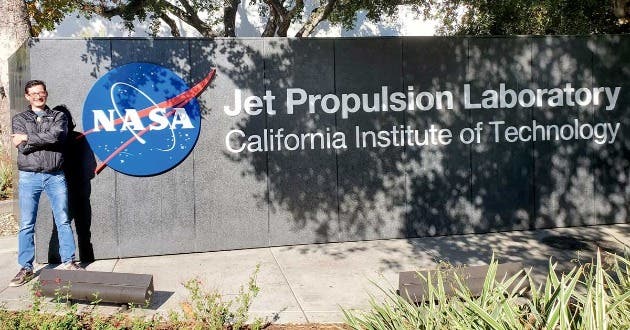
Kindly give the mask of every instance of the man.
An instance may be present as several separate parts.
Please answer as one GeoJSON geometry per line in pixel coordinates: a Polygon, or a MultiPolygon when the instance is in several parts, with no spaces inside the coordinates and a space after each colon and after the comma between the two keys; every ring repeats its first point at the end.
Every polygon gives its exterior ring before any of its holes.
{"type": "Polygon", "coordinates": [[[34,278],[33,267],[35,246],[34,241],[34,233],[39,199],[43,190],[50,201],[59,238],[59,252],[63,263],[62,269],[77,270],[82,268],[75,262],[75,244],[73,232],[68,214],[68,197],[66,183],[62,168],[63,158],[62,151],[67,132],[67,119],[64,113],[50,109],[46,104],[48,94],[44,82],[37,80],[31,80],[25,84],[25,98],[30,102],[27,110],[15,116],[12,121],[12,143],[18,150],[18,156],[17,161],[19,173],[18,191],[21,223],[19,233],[18,261],[21,267],[20,271],[11,281],[9,286],[21,286],[34,278]]]}

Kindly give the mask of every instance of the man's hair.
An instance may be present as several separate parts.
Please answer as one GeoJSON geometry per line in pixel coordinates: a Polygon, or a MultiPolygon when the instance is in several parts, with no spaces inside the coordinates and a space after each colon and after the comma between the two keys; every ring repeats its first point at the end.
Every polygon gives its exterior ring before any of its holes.
{"type": "Polygon", "coordinates": [[[28,94],[28,89],[35,86],[40,85],[42,85],[45,91],[46,89],[46,85],[43,81],[39,80],[29,80],[25,85],[25,89],[24,87],[25,94],[28,94]]]}

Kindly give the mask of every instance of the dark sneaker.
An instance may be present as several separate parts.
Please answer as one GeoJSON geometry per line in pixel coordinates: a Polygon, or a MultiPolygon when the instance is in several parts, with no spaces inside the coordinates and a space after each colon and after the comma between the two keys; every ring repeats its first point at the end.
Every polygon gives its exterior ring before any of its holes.
{"type": "Polygon", "coordinates": [[[72,262],[67,262],[60,265],[59,269],[66,270],[84,270],[84,268],[79,265],[80,264],[74,261],[70,261],[72,262]]]}
{"type": "Polygon", "coordinates": [[[10,282],[9,285],[11,287],[17,287],[25,284],[35,277],[32,269],[22,268],[15,276],[10,282]]]}

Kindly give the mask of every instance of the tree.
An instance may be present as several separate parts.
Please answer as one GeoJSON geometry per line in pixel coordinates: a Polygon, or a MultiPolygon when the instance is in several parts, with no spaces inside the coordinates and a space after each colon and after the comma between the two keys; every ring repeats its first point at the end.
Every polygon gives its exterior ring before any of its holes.
{"type": "Polygon", "coordinates": [[[11,129],[10,122],[9,85],[8,64],[7,60],[24,42],[30,35],[30,21],[27,13],[25,4],[23,0],[0,0],[0,10],[3,12],[0,16],[0,121],[1,145],[7,149],[1,151],[8,153],[10,144],[9,140],[9,136],[11,129]]]}
{"type": "Polygon", "coordinates": [[[501,0],[497,1],[487,0],[448,0],[442,2],[441,6],[434,7],[432,12],[429,16],[439,21],[438,33],[444,35],[522,35],[575,34],[579,35],[590,34],[607,34],[630,33],[630,0],[624,0],[501,0]]]}
{"type": "MultiPolygon", "coordinates": [[[[110,1],[90,0],[54,0],[40,1],[26,0],[29,13],[33,21],[32,34],[37,35],[43,30],[53,29],[68,13],[77,12],[87,17],[97,15],[110,19],[117,16],[124,20],[127,28],[133,29],[133,20],[150,21],[154,34],[162,23],[170,27],[172,36],[181,36],[175,20],[178,19],[194,28],[204,37],[215,37],[219,36],[232,37],[236,36],[236,12],[242,0],[114,0],[110,1]]],[[[287,36],[291,25],[299,26],[296,37],[308,37],[320,23],[327,21],[347,27],[353,26],[359,9],[365,11],[369,20],[377,22],[385,18],[395,16],[401,1],[397,0],[374,1],[370,0],[320,0],[316,1],[294,0],[250,0],[249,5],[256,7],[260,15],[267,18],[261,37],[280,36],[287,36]]],[[[431,0],[414,0],[420,3],[429,3],[431,0]]]]}
{"type": "MultiPolygon", "coordinates": [[[[418,17],[436,19],[439,23],[438,33],[446,35],[580,34],[624,33],[629,32],[630,0],[412,0],[319,0],[315,1],[295,0],[249,0],[248,5],[256,7],[260,15],[267,19],[261,37],[288,36],[289,27],[296,26],[295,37],[306,37],[311,35],[318,25],[325,21],[348,28],[353,28],[358,12],[364,12],[370,21],[379,22],[384,19],[395,17],[400,5],[415,7],[418,17]]],[[[128,29],[132,30],[134,20],[149,21],[155,35],[162,24],[168,25],[173,36],[180,36],[177,19],[196,29],[200,35],[207,37],[236,37],[236,16],[241,0],[48,0],[25,0],[33,23],[31,33],[36,36],[43,30],[51,30],[69,14],[75,12],[88,17],[96,15],[110,19],[114,17],[122,18],[128,29]]]]}

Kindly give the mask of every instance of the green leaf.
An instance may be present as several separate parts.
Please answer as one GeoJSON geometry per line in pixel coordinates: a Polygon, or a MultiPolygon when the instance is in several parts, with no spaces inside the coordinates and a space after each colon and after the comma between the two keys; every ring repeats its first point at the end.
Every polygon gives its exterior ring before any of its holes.
{"type": "Polygon", "coordinates": [[[467,305],[465,306],[468,308],[472,311],[477,315],[482,318],[486,325],[490,326],[493,329],[498,330],[505,329],[502,325],[495,320],[495,319],[476,303],[473,301],[469,301],[467,305]]]}

